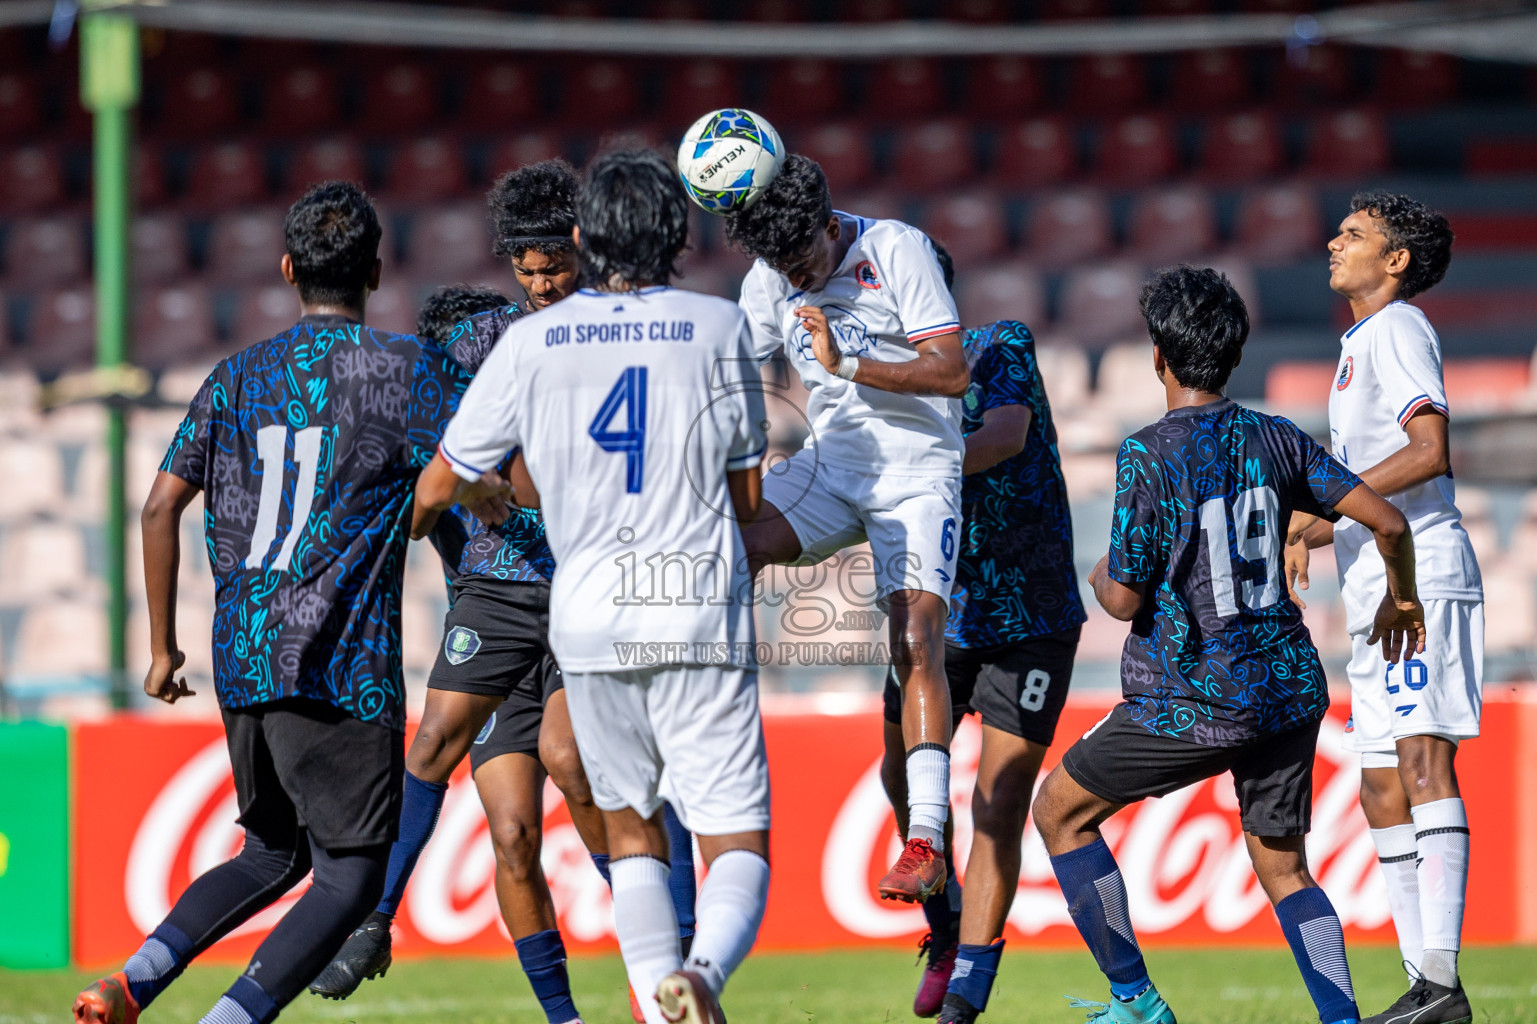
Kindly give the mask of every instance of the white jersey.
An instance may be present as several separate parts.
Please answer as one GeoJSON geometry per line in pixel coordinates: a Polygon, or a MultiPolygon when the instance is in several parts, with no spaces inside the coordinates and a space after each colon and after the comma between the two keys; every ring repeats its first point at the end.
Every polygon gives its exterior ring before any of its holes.
{"type": "MultiPolygon", "coordinates": [[[[1342,338],[1342,354],[1328,405],[1333,454],[1358,474],[1378,464],[1408,444],[1405,426],[1412,415],[1428,406],[1447,416],[1439,339],[1420,308],[1399,300],[1353,326],[1342,338]]],[[[1461,525],[1453,481],[1449,473],[1387,498],[1403,512],[1410,525],[1416,554],[1417,590],[1422,599],[1482,600],[1481,574],[1468,536],[1461,525]]],[[[1334,530],[1334,545],[1350,633],[1367,631],[1386,587],[1384,566],[1369,528],[1343,519],[1334,530]]]]}
{"type": "Polygon", "coordinates": [[[541,499],[550,547],[557,561],[551,584],[549,635],[552,652],[567,673],[615,672],[662,665],[723,664],[754,666],[751,582],[728,491],[726,471],[757,467],[766,444],[763,400],[756,359],[741,311],[726,300],[666,287],[633,293],[583,291],[512,324],[485,360],[446,431],[439,451],[461,477],[474,479],[520,447],[541,499]]]}
{"type": "Polygon", "coordinates": [[[806,446],[816,445],[819,460],[842,468],[902,475],[959,477],[964,449],[959,399],[901,394],[855,384],[828,373],[814,357],[810,336],[792,311],[800,306],[816,306],[824,310],[840,352],[866,360],[902,363],[919,357],[914,344],[960,330],[957,311],[931,246],[922,231],[899,221],[867,219],[841,213],[846,231],[851,224],[855,236],[843,260],[821,292],[798,292],[786,277],[759,259],[743,281],[740,305],[747,316],[759,359],[768,359],[780,346],[808,389],[807,413],[812,430],[806,446]]]}

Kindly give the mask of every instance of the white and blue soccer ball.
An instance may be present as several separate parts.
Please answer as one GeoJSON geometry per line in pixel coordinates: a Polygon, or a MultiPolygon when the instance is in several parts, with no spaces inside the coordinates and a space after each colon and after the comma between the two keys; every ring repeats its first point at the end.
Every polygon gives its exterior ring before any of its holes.
{"type": "Polygon", "coordinates": [[[751,111],[739,108],[726,108],[711,112],[698,119],[686,132],[679,147],[677,162],[682,182],[691,199],[704,210],[718,215],[745,209],[758,199],[777,176],[783,164],[785,150],[779,134],[767,120],[751,111]]]}

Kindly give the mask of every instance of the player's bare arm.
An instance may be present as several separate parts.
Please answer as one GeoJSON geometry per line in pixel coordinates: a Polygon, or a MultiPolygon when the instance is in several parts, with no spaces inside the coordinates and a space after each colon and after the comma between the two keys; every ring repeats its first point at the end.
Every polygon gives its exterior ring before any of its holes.
{"type": "Polygon", "coordinates": [[[531,509],[541,509],[540,495],[531,478],[522,452],[518,450],[508,464],[505,475],[513,490],[513,500],[521,507],[531,509]]]}
{"type": "Polygon", "coordinates": [[[1402,512],[1365,484],[1355,488],[1335,506],[1337,511],[1372,530],[1385,567],[1387,591],[1376,614],[1368,644],[1376,644],[1380,639],[1385,660],[1396,664],[1404,655],[1424,652],[1425,634],[1424,610],[1417,598],[1413,538],[1407,521],[1402,512]]]}
{"type": "Polygon", "coordinates": [[[149,696],[173,703],[182,697],[194,695],[183,678],[175,678],[186,659],[177,642],[175,613],[180,552],[180,520],[187,506],[201,489],[172,473],[159,472],[141,514],[141,529],[144,559],[145,586],[150,625],[151,666],[145,678],[144,689],[149,696]]]}
{"type": "Polygon", "coordinates": [[[1115,580],[1108,575],[1108,553],[1096,563],[1088,578],[1096,598],[1104,610],[1114,618],[1121,621],[1130,621],[1142,606],[1145,596],[1145,583],[1128,584],[1115,580]]]}
{"type": "MultiPolygon", "coordinates": [[[[855,383],[891,392],[961,398],[970,385],[970,373],[962,347],[959,331],[918,342],[915,346],[919,354],[916,359],[899,363],[865,359],[858,362],[852,379],[855,383]]],[[[832,338],[825,313],[818,307],[797,307],[794,312],[810,335],[815,356],[826,371],[837,376],[845,357],[832,338]]]]}
{"type": "Polygon", "coordinates": [[[1415,413],[1403,427],[1408,439],[1407,444],[1379,463],[1360,474],[1362,480],[1380,495],[1389,496],[1403,492],[1446,474],[1450,468],[1447,418],[1428,404],[1415,413]]]}
{"type": "Polygon", "coordinates": [[[962,474],[967,475],[983,472],[1023,451],[1026,444],[1032,420],[1032,408],[1027,405],[1005,405],[984,411],[982,419],[982,426],[966,437],[962,474]]]}
{"type": "Polygon", "coordinates": [[[486,471],[478,481],[466,481],[459,477],[439,453],[431,461],[418,478],[413,507],[411,535],[413,539],[420,539],[430,532],[438,514],[456,504],[463,505],[484,522],[494,526],[503,524],[508,518],[507,504],[513,497],[512,487],[504,477],[494,471],[486,471]]]}
{"type": "Polygon", "coordinates": [[[762,476],[757,468],[727,471],[727,485],[735,516],[740,527],[755,521],[761,508],[762,488],[762,476]]]}

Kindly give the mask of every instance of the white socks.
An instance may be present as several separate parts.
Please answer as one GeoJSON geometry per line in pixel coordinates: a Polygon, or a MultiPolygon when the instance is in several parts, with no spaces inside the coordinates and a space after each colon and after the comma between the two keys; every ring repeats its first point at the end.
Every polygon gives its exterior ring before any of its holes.
{"type": "Polygon", "coordinates": [[[1369,829],[1386,885],[1388,901],[1403,960],[1415,970],[1420,970],[1423,948],[1417,861],[1418,853],[1414,824],[1409,823],[1381,829],[1369,829]]]}
{"type": "Polygon", "coordinates": [[[765,910],[770,873],[769,864],[757,854],[746,850],[729,850],[717,856],[709,868],[697,898],[695,935],[686,968],[699,972],[719,998],[727,980],[754,944],[765,910]]]}
{"type": "Polygon", "coordinates": [[[1457,983],[1456,954],[1460,948],[1461,930],[1464,913],[1469,853],[1469,834],[1464,802],[1458,798],[1447,798],[1411,807],[1419,861],[1417,874],[1424,952],[1419,969],[1431,982],[1452,987],[1457,983]]]}
{"type": "Polygon", "coordinates": [[[616,933],[629,980],[649,1024],[666,1024],[655,999],[656,990],[662,979],[682,965],[677,919],[668,885],[669,864],[648,856],[629,856],[609,861],[616,933]]]}
{"type": "Polygon", "coordinates": [[[949,783],[950,761],[949,751],[937,744],[924,743],[908,751],[905,764],[908,794],[909,824],[907,839],[927,839],[937,853],[944,850],[944,829],[949,809],[949,783]]]}

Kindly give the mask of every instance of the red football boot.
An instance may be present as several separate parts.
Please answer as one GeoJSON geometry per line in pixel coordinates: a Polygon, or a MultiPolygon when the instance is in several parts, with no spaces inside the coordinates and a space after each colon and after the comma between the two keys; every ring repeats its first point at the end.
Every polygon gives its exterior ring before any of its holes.
{"type": "Polygon", "coordinates": [[[920,960],[926,953],[928,962],[922,974],[913,1005],[913,1011],[916,1017],[928,1018],[937,1016],[942,1007],[958,950],[958,942],[953,936],[947,945],[942,947],[931,932],[920,943],[920,960]]]}
{"type": "Polygon", "coordinates": [[[77,995],[73,1005],[73,1019],[79,1024],[137,1024],[140,1008],[130,993],[126,976],[122,971],[98,980],[77,995]]]}
{"type": "Polygon", "coordinates": [[[663,1018],[671,1024],[726,1024],[726,1019],[713,992],[698,973],[688,970],[679,970],[668,975],[658,986],[657,999],[663,1018]]]}
{"type": "Polygon", "coordinates": [[[920,902],[937,893],[943,892],[946,878],[946,866],[942,854],[936,852],[928,839],[908,839],[896,863],[877,886],[881,899],[892,899],[910,903],[920,902]]]}

